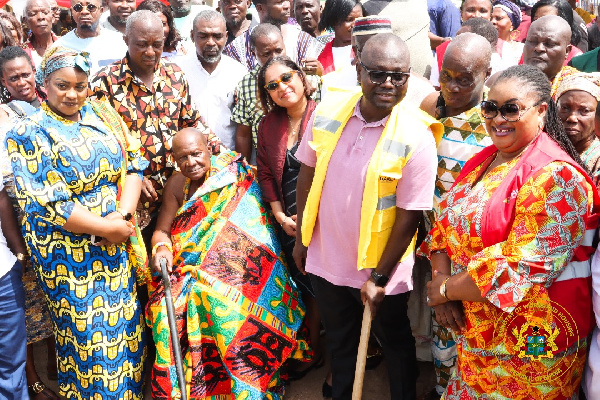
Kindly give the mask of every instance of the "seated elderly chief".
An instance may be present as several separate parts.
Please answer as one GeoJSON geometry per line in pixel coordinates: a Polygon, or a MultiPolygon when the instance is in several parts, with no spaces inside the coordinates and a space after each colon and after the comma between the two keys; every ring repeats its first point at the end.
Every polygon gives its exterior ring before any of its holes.
{"type": "MultiPolygon", "coordinates": [[[[258,184],[249,166],[239,153],[229,152],[211,157],[204,135],[194,128],[185,128],[175,135],[172,150],[181,172],[167,180],[162,207],[153,236],[153,266],[158,269],[161,258],[166,259],[171,281],[179,334],[185,364],[188,370],[187,383],[188,398],[259,398],[282,399],[284,389],[279,369],[288,358],[303,358],[306,343],[297,337],[305,312],[296,286],[292,283],[282,262],[281,249],[272,221],[262,202],[258,184]]],[[[155,278],[147,311],[148,322],[152,325],[157,354],[153,370],[152,390],[154,399],[168,399],[180,389],[170,387],[175,380],[169,330],[162,283],[155,278]]]]}

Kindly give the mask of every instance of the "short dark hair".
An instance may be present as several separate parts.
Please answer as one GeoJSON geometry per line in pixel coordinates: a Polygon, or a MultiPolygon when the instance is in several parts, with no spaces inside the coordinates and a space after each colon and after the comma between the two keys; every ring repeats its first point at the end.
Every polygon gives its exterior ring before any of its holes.
{"type": "Polygon", "coordinates": [[[568,2],[564,0],[540,0],[531,8],[531,20],[534,21],[536,13],[538,9],[545,6],[549,6],[553,7],[557,10],[558,16],[564,19],[569,25],[571,29],[571,41],[570,43],[574,45],[578,44],[581,38],[577,27],[574,22],[573,12],[572,8],[568,2]]]}
{"type": "MultiPolygon", "coordinates": [[[[32,68],[32,72],[36,73],[35,72],[35,68],[29,55],[19,46],[12,45],[4,48],[0,51],[0,76],[4,76],[4,70],[6,63],[19,58],[25,58],[29,64],[32,68]]],[[[0,103],[5,104],[11,101],[12,97],[8,89],[7,90],[1,82],[0,84],[0,103]]],[[[38,94],[42,99],[46,98],[45,92],[42,90],[38,84],[36,84],[36,90],[38,94]]],[[[2,25],[1,21],[0,25],[2,25]]]]}
{"type": "Polygon", "coordinates": [[[257,77],[257,86],[258,96],[263,112],[265,115],[271,111],[278,109],[282,109],[282,107],[273,102],[271,97],[265,87],[266,83],[266,77],[265,79],[266,70],[271,66],[275,64],[280,64],[288,67],[292,70],[298,71],[297,73],[303,84],[305,97],[309,98],[312,93],[311,87],[307,84],[306,76],[299,66],[287,56],[278,56],[272,58],[263,65],[259,71],[257,77]]]}
{"type": "Polygon", "coordinates": [[[167,6],[159,0],[145,0],[141,2],[137,8],[137,10],[147,10],[151,11],[155,13],[162,13],[166,17],[169,28],[169,34],[167,38],[165,38],[164,49],[170,51],[176,50],[177,45],[182,39],[178,31],[175,26],[172,12],[171,8],[167,6]]]}
{"type": "Polygon", "coordinates": [[[476,17],[463,22],[461,26],[466,26],[470,27],[471,32],[479,35],[484,37],[492,46],[495,49],[498,39],[498,31],[494,26],[492,22],[484,18],[476,17]]]}
{"type": "Polygon", "coordinates": [[[251,49],[255,49],[257,39],[263,36],[267,36],[273,33],[275,33],[282,37],[280,29],[276,26],[272,24],[268,23],[261,23],[254,28],[250,35],[250,39],[251,49]]]}
{"type": "Polygon", "coordinates": [[[363,17],[367,15],[366,11],[360,0],[327,0],[325,3],[318,26],[318,30],[322,31],[326,29],[331,29],[346,19],[356,5],[360,5],[362,10],[363,17]]]}
{"type": "Polygon", "coordinates": [[[0,51],[0,74],[4,75],[4,69],[7,62],[14,60],[18,58],[25,58],[32,67],[33,69],[33,65],[31,59],[27,53],[20,46],[16,46],[12,45],[4,48],[0,51]]]}

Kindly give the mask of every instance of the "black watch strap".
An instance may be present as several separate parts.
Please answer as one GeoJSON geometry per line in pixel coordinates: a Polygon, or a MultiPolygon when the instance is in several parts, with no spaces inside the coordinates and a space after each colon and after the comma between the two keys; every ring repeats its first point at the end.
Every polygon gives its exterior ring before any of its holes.
{"type": "Polygon", "coordinates": [[[377,272],[373,269],[371,273],[371,278],[374,282],[376,286],[381,287],[385,287],[389,280],[389,277],[386,276],[377,272]]]}

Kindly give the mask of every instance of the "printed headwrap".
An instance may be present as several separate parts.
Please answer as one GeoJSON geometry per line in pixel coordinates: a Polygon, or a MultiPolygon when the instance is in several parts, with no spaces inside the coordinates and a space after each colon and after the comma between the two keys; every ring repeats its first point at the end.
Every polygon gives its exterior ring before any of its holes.
{"type": "Polygon", "coordinates": [[[600,102],[600,73],[577,73],[568,76],[563,79],[558,88],[557,93],[555,98],[558,100],[564,93],[574,90],[578,90],[586,92],[593,96],[596,100],[600,102]]]}
{"type": "Polygon", "coordinates": [[[511,21],[513,29],[517,29],[521,22],[522,16],[520,8],[515,4],[510,1],[506,0],[497,0],[493,2],[493,8],[499,7],[506,13],[511,21]]]}
{"type": "Polygon", "coordinates": [[[392,28],[391,21],[388,17],[372,16],[370,17],[365,17],[355,18],[354,25],[352,31],[352,36],[371,35],[382,33],[393,33],[392,28]]]}
{"type": "Polygon", "coordinates": [[[89,76],[90,68],[89,53],[85,52],[78,52],[75,50],[68,48],[58,46],[50,49],[45,53],[39,68],[36,73],[36,81],[39,85],[43,85],[46,78],[53,72],[62,68],[69,67],[78,67],[89,76]]]}

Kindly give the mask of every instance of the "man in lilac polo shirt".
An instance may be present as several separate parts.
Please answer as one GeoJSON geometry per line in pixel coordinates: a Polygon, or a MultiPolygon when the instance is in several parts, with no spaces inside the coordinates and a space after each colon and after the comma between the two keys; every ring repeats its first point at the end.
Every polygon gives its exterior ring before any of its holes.
{"type": "Polygon", "coordinates": [[[413,264],[412,243],[422,211],[431,209],[437,163],[436,148],[433,132],[442,133],[439,124],[414,110],[417,105],[401,103],[407,91],[410,61],[408,49],[403,41],[392,34],[379,34],[368,40],[363,48],[357,70],[362,92],[348,92],[332,104],[326,97],[312,115],[296,155],[302,164],[297,183],[298,229],[294,258],[300,269],[304,266],[311,278],[327,334],[328,348],[332,355],[333,399],[350,399],[351,395],[364,302],[374,313],[373,330],[381,342],[387,364],[392,399],[415,399],[417,371],[415,344],[407,314],[407,301],[412,285],[411,277],[413,264]],[[381,230],[372,225],[370,232],[361,232],[363,215],[377,222],[377,215],[387,215],[391,232],[388,239],[377,242],[381,230]],[[379,259],[361,269],[362,262],[373,255],[369,252],[361,253],[361,239],[366,233],[379,251],[379,259]],[[400,165],[388,165],[373,176],[371,164],[384,163],[395,157],[400,165]],[[337,139],[337,143],[324,133],[328,128],[337,139]],[[365,214],[365,204],[372,204],[373,212],[365,214]],[[381,194],[382,184],[388,188],[386,197],[381,194]],[[316,202],[312,192],[321,193],[316,202]],[[389,191],[389,182],[398,185],[389,191]],[[374,186],[374,193],[364,189],[374,186]],[[407,132],[392,137],[395,132],[407,132]]]}

